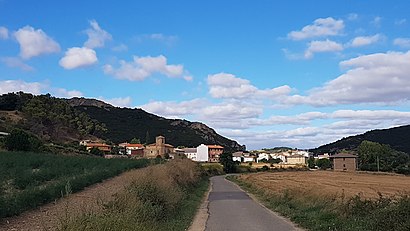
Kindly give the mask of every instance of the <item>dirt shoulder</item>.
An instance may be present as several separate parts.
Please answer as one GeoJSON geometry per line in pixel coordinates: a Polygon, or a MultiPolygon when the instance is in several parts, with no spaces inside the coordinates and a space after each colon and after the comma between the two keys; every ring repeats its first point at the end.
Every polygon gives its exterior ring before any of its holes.
{"type": "Polygon", "coordinates": [[[106,202],[111,200],[114,194],[118,192],[131,183],[134,177],[138,174],[141,169],[136,169],[123,173],[120,175],[97,184],[95,184],[86,188],[82,191],[72,194],[67,197],[59,199],[54,202],[39,207],[33,210],[27,211],[18,216],[0,220],[0,231],[7,230],[22,230],[26,231],[47,230],[54,230],[59,226],[61,221],[69,214],[76,214],[87,211],[98,211],[101,207],[101,202],[106,202]]]}

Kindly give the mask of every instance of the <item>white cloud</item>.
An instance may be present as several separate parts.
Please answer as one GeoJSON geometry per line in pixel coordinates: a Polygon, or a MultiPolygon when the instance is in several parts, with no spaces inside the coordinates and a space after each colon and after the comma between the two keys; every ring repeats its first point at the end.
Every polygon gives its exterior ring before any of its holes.
{"type": "Polygon", "coordinates": [[[307,60],[308,59],[313,57],[315,53],[332,52],[342,51],[343,50],[343,46],[342,45],[338,43],[327,39],[328,40],[320,41],[314,41],[310,42],[308,47],[305,52],[304,56],[307,60]]]}
{"type": "Polygon", "coordinates": [[[57,97],[67,98],[78,97],[82,97],[83,95],[84,94],[80,91],[76,90],[69,90],[62,88],[54,88],[50,91],[57,97]]]}
{"type": "Polygon", "coordinates": [[[65,53],[64,57],[60,59],[59,63],[63,68],[68,69],[72,69],[84,67],[89,66],[95,64],[98,60],[95,51],[89,48],[83,47],[82,48],[78,47],[72,47],[74,48],[69,48],[65,53]]]}
{"type": "Polygon", "coordinates": [[[133,62],[127,62],[123,60],[120,61],[120,67],[116,69],[111,65],[106,64],[103,68],[105,74],[112,75],[119,79],[124,79],[132,81],[141,81],[154,74],[158,73],[168,76],[166,77],[182,78],[188,81],[192,80],[192,77],[185,75],[185,73],[183,65],[171,65],[167,64],[167,58],[161,54],[160,56],[154,57],[148,56],[144,57],[140,57],[134,56],[133,62]]]}
{"type": "Polygon", "coordinates": [[[0,81],[0,94],[4,94],[12,92],[17,92],[22,91],[28,93],[37,94],[41,94],[46,87],[44,84],[36,82],[27,82],[20,80],[3,80],[5,81],[0,81]]]}
{"type": "Polygon", "coordinates": [[[380,27],[382,19],[380,16],[377,16],[371,21],[371,25],[372,24],[376,27],[380,27]]]}
{"type": "Polygon", "coordinates": [[[348,20],[353,21],[357,20],[359,16],[357,13],[350,13],[347,18],[348,20]]]}
{"type": "Polygon", "coordinates": [[[77,90],[68,90],[63,88],[59,88],[51,87],[48,83],[32,82],[28,82],[21,80],[6,80],[4,81],[0,81],[0,94],[4,94],[14,92],[19,92],[21,91],[26,93],[30,93],[36,95],[49,93],[57,97],[71,98],[77,96],[84,96],[81,92],[77,90]]]}
{"type": "Polygon", "coordinates": [[[378,42],[383,37],[379,34],[375,34],[377,35],[369,36],[363,36],[355,37],[350,44],[351,47],[358,47],[365,46],[378,42]]]}
{"type": "Polygon", "coordinates": [[[121,44],[112,48],[113,51],[118,52],[127,51],[128,49],[128,48],[125,44],[121,44]]]}
{"type": "Polygon", "coordinates": [[[398,25],[402,25],[407,23],[407,19],[399,19],[395,21],[395,24],[398,25]]]}
{"type": "Polygon", "coordinates": [[[343,20],[336,20],[331,17],[327,17],[329,18],[319,18],[314,21],[313,24],[303,27],[302,30],[298,31],[293,31],[288,34],[288,38],[292,39],[293,40],[301,40],[315,37],[332,36],[338,35],[342,32],[344,28],[344,24],[343,20]]]}
{"type": "Polygon", "coordinates": [[[308,104],[316,106],[322,106],[342,104],[351,104],[370,103],[389,104],[402,102],[410,100],[410,79],[408,73],[410,73],[410,66],[408,60],[410,60],[410,51],[406,53],[394,52],[380,53],[362,56],[341,62],[340,65],[345,68],[349,68],[346,73],[333,80],[327,82],[324,86],[317,88],[311,90],[309,96],[293,95],[284,99],[284,104],[308,104]]]}
{"type": "Polygon", "coordinates": [[[34,68],[30,66],[25,63],[20,59],[16,57],[2,57],[1,59],[0,57],[0,61],[7,65],[8,67],[19,68],[24,71],[34,71],[34,68]]]}
{"type": "Polygon", "coordinates": [[[239,78],[234,75],[226,73],[217,73],[219,74],[209,75],[207,79],[209,90],[210,95],[215,98],[230,98],[234,99],[253,98],[266,98],[273,99],[285,95],[289,94],[291,91],[290,87],[286,85],[271,89],[267,89],[261,90],[251,84],[249,80],[239,78]]]}
{"type": "Polygon", "coordinates": [[[1,39],[5,40],[9,38],[9,33],[7,28],[6,27],[2,27],[1,25],[0,30],[0,39],[1,39]]]}
{"type": "Polygon", "coordinates": [[[26,26],[13,33],[20,46],[20,55],[23,59],[27,59],[44,54],[55,53],[60,51],[60,45],[56,42],[40,29],[36,30],[30,26],[26,26]]]}
{"type": "Polygon", "coordinates": [[[88,39],[84,44],[85,47],[93,49],[93,48],[104,47],[106,41],[108,41],[112,40],[112,36],[106,31],[100,28],[99,24],[94,20],[90,20],[92,21],[89,21],[91,28],[90,28],[86,30],[86,34],[88,35],[88,39]]]}
{"type": "Polygon", "coordinates": [[[395,40],[394,38],[393,44],[399,46],[403,48],[410,48],[410,38],[396,38],[395,40]]]}
{"type": "Polygon", "coordinates": [[[171,101],[153,101],[139,107],[149,112],[160,115],[165,117],[176,118],[183,116],[197,114],[199,110],[207,106],[209,102],[203,99],[194,99],[192,100],[179,102],[171,101]]]}
{"type": "Polygon", "coordinates": [[[98,99],[102,101],[106,102],[114,106],[119,107],[131,107],[132,102],[132,98],[128,96],[129,97],[122,97],[107,99],[101,96],[96,99],[98,99]]]}

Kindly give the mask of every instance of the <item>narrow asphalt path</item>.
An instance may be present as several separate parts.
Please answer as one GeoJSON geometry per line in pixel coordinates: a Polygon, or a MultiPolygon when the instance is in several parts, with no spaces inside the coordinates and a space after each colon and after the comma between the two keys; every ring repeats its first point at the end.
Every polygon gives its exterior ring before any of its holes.
{"type": "Polygon", "coordinates": [[[236,185],[230,181],[226,180],[224,176],[211,177],[212,188],[208,198],[209,203],[208,207],[209,217],[206,223],[206,231],[278,231],[301,230],[287,220],[275,214],[255,201],[236,185]]]}

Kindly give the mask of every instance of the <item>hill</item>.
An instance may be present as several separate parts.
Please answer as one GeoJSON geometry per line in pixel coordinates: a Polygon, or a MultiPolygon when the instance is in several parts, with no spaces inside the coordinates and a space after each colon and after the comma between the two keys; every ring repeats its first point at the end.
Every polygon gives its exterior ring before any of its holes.
{"type": "Polygon", "coordinates": [[[395,150],[410,153],[410,124],[405,126],[395,127],[394,128],[386,129],[375,130],[369,131],[363,134],[347,137],[332,143],[320,146],[320,147],[310,150],[311,151],[317,154],[322,153],[333,153],[343,149],[350,150],[356,150],[359,145],[365,140],[379,143],[388,145],[395,150]]]}
{"type": "Polygon", "coordinates": [[[147,112],[141,109],[136,109],[112,107],[106,105],[98,106],[99,102],[92,100],[85,101],[80,105],[78,105],[78,99],[68,101],[75,109],[85,113],[91,118],[105,124],[108,131],[102,137],[116,143],[129,141],[134,138],[138,138],[144,143],[150,143],[154,142],[156,136],[161,135],[166,136],[166,142],[175,146],[182,146],[193,147],[202,144],[216,144],[224,146],[227,151],[232,151],[245,150],[244,146],[240,145],[235,141],[224,137],[216,133],[214,129],[210,128],[202,123],[176,119],[167,119],[147,112]]]}
{"type": "Polygon", "coordinates": [[[216,144],[224,146],[228,152],[246,149],[235,141],[224,137],[218,134],[211,128],[202,123],[173,119],[168,119],[151,114],[141,109],[119,108],[98,100],[82,98],[62,99],[54,97],[48,94],[37,96],[21,92],[4,94],[0,96],[0,131],[9,132],[17,127],[37,136],[42,140],[49,143],[70,143],[77,144],[80,139],[105,139],[117,143],[129,141],[134,138],[139,138],[141,142],[152,143],[157,135],[165,135],[167,143],[177,146],[196,146],[202,143],[207,144],[216,144]]]}

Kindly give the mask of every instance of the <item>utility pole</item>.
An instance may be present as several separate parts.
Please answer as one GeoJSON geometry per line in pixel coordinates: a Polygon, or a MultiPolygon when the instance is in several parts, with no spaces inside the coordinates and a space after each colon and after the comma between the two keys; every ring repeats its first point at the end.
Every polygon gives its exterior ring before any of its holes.
{"type": "Polygon", "coordinates": [[[379,164],[379,156],[377,154],[377,167],[378,173],[380,168],[378,167],[380,167],[379,164]]]}

